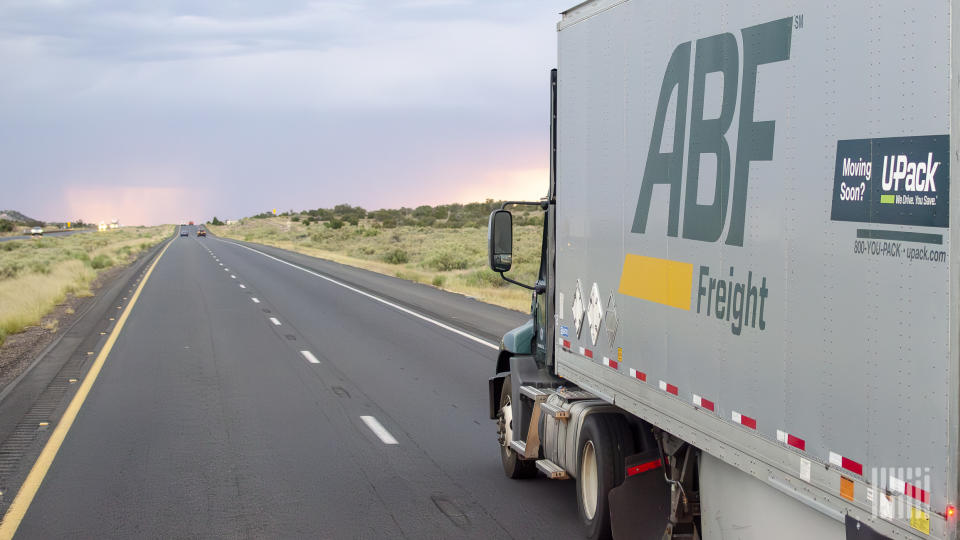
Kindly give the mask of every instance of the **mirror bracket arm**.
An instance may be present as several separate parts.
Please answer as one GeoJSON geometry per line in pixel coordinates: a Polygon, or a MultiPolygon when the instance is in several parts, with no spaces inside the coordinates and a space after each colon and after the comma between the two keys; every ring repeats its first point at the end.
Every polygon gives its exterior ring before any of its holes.
{"type": "Polygon", "coordinates": [[[546,199],[541,199],[543,200],[532,202],[534,201],[507,201],[503,202],[500,208],[501,210],[505,210],[508,205],[537,206],[544,210],[548,208],[550,204],[555,203],[555,201],[550,201],[546,199]]]}
{"type": "Polygon", "coordinates": [[[533,286],[529,285],[519,282],[507,277],[503,272],[499,272],[500,277],[508,282],[536,292],[538,295],[546,292],[546,286],[541,283],[533,286]]]}

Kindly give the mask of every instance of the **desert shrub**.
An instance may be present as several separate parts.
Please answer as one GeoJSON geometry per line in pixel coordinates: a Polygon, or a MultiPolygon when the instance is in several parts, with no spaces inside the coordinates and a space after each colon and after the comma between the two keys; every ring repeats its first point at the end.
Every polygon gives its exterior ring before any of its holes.
{"type": "Polygon", "coordinates": [[[30,272],[38,274],[49,274],[51,270],[50,260],[36,260],[29,263],[29,268],[30,272]]]}
{"type": "Polygon", "coordinates": [[[503,287],[507,285],[507,282],[502,279],[499,275],[488,269],[472,271],[464,276],[464,280],[468,285],[478,287],[503,287]]]}
{"type": "Polygon", "coordinates": [[[426,262],[427,266],[436,270],[441,271],[459,270],[466,269],[469,265],[469,261],[463,256],[448,250],[444,250],[431,256],[426,262]]]}
{"type": "Polygon", "coordinates": [[[403,264],[409,262],[409,254],[403,249],[396,248],[387,252],[383,255],[382,260],[390,264],[403,264]]]}
{"type": "Polygon", "coordinates": [[[436,287],[443,287],[444,284],[446,280],[445,281],[445,276],[441,275],[437,275],[433,277],[432,281],[432,285],[436,287]]]}
{"type": "Polygon", "coordinates": [[[113,265],[113,260],[109,256],[102,254],[95,256],[91,261],[90,266],[94,269],[100,269],[107,268],[113,265]]]}
{"type": "Polygon", "coordinates": [[[18,275],[23,268],[23,266],[20,262],[16,261],[11,261],[0,264],[0,280],[6,279],[10,279],[18,275]]]}
{"type": "Polygon", "coordinates": [[[344,222],[339,219],[335,218],[326,222],[325,225],[327,227],[334,230],[342,228],[344,226],[344,222]]]}

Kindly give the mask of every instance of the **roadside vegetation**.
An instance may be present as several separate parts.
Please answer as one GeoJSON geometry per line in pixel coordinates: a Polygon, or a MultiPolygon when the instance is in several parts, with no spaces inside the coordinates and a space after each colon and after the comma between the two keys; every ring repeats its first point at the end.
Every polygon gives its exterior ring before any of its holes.
{"type": "Polygon", "coordinates": [[[0,344],[11,334],[40,323],[41,319],[70,294],[81,296],[91,296],[90,285],[100,272],[115,266],[126,265],[142,252],[152,247],[173,233],[169,226],[153,227],[132,227],[96,233],[77,234],[68,236],[5,241],[0,243],[0,344]]]}
{"type": "MultiPolygon", "coordinates": [[[[459,204],[369,211],[347,205],[339,205],[331,209],[320,209],[278,214],[264,213],[219,226],[208,223],[210,230],[219,236],[279,247],[467,295],[483,301],[522,311],[529,309],[531,296],[529,291],[505,282],[487,267],[487,222],[490,211],[499,207],[501,202],[487,201],[483,203],[459,204]]],[[[536,279],[539,268],[543,218],[539,209],[511,208],[514,214],[514,265],[508,276],[522,282],[532,284],[536,279]]]]}

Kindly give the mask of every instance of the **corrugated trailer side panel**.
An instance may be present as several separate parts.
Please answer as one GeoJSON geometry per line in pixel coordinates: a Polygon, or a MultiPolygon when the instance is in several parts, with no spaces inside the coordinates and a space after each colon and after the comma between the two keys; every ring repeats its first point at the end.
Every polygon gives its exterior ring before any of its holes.
{"type": "Polygon", "coordinates": [[[957,501],[957,332],[956,261],[949,249],[957,196],[949,193],[950,147],[951,3],[638,1],[588,3],[566,14],[559,29],[557,261],[559,372],[634,411],[654,414],[664,425],[684,425],[703,447],[730,448],[756,459],[785,478],[810,497],[826,491],[839,513],[858,508],[891,518],[889,504],[902,507],[892,519],[902,530],[915,533],[924,526],[913,512],[924,512],[942,534],[944,509],[957,501]],[[890,491],[892,498],[880,497],[873,487],[890,491]]]}

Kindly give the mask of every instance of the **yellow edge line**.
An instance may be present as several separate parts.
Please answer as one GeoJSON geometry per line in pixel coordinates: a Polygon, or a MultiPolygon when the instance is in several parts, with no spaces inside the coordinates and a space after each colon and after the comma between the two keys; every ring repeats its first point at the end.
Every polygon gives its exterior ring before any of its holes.
{"type": "Polygon", "coordinates": [[[43,449],[0,524],[0,540],[8,540],[14,536],[43,481],[65,438],[99,374],[126,321],[152,272],[170,244],[169,241],[153,262],[141,281],[104,345],[43,449]]]}

